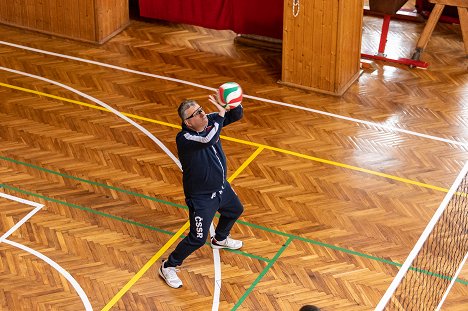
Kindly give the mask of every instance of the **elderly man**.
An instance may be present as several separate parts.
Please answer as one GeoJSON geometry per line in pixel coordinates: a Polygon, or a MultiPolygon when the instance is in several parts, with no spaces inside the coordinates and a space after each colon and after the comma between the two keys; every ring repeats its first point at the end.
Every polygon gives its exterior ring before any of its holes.
{"type": "Polygon", "coordinates": [[[215,236],[211,238],[211,247],[217,249],[227,248],[232,249],[239,249],[244,244],[240,241],[230,238],[230,230],[243,211],[243,207],[238,197],[226,179],[227,170],[226,159],[220,140],[220,133],[223,127],[241,119],[243,115],[243,109],[242,104],[230,110],[228,105],[224,106],[218,101],[217,96],[209,96],[209,100],[219,112],[206,114],[201,106],[194,100],[183,100],[178,109],[178,113],[182,121],[182,129],[178,134],[176,138],[179,159],[182,165],[183,173],[183,185],[186,203],[189,208],[190,232],[178,245],[170,255],[167,260],[163,260],[162,264],[159,270],[159,274],[170,287],[178,288],[182,287],[182,282],[178,276],[176,267],[181,265],[184,260],[197,249],[204,245],[209,233],[209,228],[217,210],[221,215],[215,232],[215,236]]]}

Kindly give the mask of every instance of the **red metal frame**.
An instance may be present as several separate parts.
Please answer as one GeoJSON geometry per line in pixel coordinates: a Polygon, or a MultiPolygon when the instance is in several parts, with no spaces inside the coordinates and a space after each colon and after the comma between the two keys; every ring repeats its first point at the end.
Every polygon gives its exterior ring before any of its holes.
{"type": "Polygon", "coordinates": [[[381,38],[378,51],[378,55],[380,56],[384,56],[385,49],[387,40],[387,36],[388,34],[391,17],[390,15],[384,15],[384,19],[383,21],[381,34],[381,38]]]}
{"type": "Polygon", "coordinates": [[[384,55],[390,23],[392,15],[384,15],[384,21],[383,19],[382,29],[379,47],[377,55],[363,54],[362,52],[361,57],[368,59],[372,59],[407,65],[411,67],[427,68],[429,65],[428,63],[421,61],[412,59],[402,58],[396,59],[388,58],[384,55]]]}
{"type": "Polygon", "coordinates": [[[416,67],[425,69],[429,67],[429,63],[418,60],[416,60],[405,58],[394,59],[381,56],[377,55],[373,55],[367,54],[362,53],[361,56],[362,57],[366,59],[382,60],[383,61],[401,64],[406,65],[412,67],[416,67]]]}

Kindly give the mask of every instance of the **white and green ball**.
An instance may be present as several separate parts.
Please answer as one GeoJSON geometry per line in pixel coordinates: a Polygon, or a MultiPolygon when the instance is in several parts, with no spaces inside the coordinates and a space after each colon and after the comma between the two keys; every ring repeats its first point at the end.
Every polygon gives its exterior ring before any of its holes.
{"type": "Polygon", "coordinates": [[[239,84],[238,84],[234,82],[228,82],[223,84],[218,88],[218,92],[219,98],[223,105],[227,105],[231,108],[234,108],[241,104],[243,96],[243,92],[242,89],[239,84]]]}

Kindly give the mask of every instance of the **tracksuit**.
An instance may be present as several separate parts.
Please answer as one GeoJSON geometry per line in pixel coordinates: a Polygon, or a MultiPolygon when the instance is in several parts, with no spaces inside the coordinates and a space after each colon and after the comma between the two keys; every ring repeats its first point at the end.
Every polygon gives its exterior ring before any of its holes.
{"type": "Polygon", "coordinates": [[[221,117],[218,113],[207,114],[208,125],[201,133],[192,130],[182,123],[182,129],[178,134],[176,138],[179,159],[182,165],[183,173],[183,187],[186,199],[186,203],[189,209],[190,232],[178,245],[170,255],[165,265],[167,267],[173,267],[181,265],[184,259],[204,244],[209,234],[209,228],[217,210],[221,215],[215,231],[215,240],[220,241],[226,239],[235,222],[243,212],[243,207],[239,199],[226,178],[227,171],[226,164],[226,158],[219,138],[222,127],[241,119],[243,115],[243,106],[239,106],[226,112],[225,116],[221,117]]]}

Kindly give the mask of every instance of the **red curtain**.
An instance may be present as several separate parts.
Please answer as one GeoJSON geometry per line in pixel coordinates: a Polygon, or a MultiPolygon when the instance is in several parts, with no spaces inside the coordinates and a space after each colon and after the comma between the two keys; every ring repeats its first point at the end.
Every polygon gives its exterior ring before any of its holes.
{"type": "Polygon", "coordinates": [[[237,33],[261,35],[276,38],[282,38],[283,16],[283,0],[139,0],[140,15],[144,17],[166,20],[173,22],[191,24],[216,29],[231,29],[237,33]]]}

